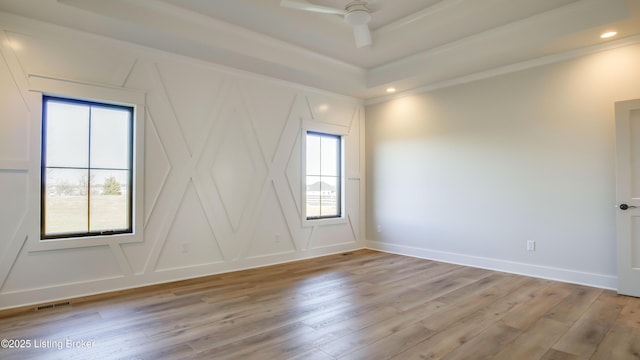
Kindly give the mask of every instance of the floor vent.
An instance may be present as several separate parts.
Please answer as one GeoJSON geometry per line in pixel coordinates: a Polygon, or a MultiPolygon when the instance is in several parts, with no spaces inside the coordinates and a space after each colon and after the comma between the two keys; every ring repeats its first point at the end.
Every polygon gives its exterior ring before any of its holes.
{"type": "Polygon", "coordinates": [[[69,300],[64,302],[50,304],[38,306],[36,310],[38,311],[45,310],[53,309],[59,307],[65,306],[69,306],[70,304],[69,300]]]}

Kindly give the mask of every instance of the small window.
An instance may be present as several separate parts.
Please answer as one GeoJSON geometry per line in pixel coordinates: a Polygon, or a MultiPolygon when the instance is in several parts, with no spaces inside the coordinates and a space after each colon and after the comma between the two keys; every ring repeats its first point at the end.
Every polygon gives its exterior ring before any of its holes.
{"type": "Polygon", "coordinates": [[[306,135],[306,186],[305,195],[306,201],[305,208],[306,220],[338,218],[342,217],[342,136],[308,131],[306,135]]]}
{"type": "Polygon", "coordinates": [[[41,189],[41,239],[47,239],[132,233],[133,203],[133,107],[77,100],[55,97],[43,96],[43,119],[41,189]]]}

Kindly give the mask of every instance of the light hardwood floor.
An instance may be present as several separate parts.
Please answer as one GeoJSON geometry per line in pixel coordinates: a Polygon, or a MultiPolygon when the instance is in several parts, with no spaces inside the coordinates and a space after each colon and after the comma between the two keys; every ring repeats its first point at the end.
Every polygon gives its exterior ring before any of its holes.
{"type": "Polygon", "coordinates": [[[640,359],[640,299],[620,296],[611,291],[365,250],[238,272],[71,301],[71,305],[19,314],[0,313],[0,338],[31,340],[31,349],[0,349],[0,359],[268,359],[530,359],[640,359]],[[93,348],[81,348],[77,343],[67,348],[67,340],[88,342],[93,348]]]}

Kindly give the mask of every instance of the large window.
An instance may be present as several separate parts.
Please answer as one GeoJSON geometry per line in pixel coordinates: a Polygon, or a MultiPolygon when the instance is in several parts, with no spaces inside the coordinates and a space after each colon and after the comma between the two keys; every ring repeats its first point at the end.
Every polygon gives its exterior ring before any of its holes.
{"type": "Polygon", "coordinates": [[[338,135],[329,134],[309,131],[306,135],[306,190],[305,194],[306,202],[306,220],[321,219],[338,218],[342,217],[342,138],[338,135]]]}
{"type": "Polygon", "coordinates": [[[133,231],[133,107],[75,100],[57,97],[43,96],[42,176],[41,189],[41,239],[48,239],[130,233],[133,231]]]}

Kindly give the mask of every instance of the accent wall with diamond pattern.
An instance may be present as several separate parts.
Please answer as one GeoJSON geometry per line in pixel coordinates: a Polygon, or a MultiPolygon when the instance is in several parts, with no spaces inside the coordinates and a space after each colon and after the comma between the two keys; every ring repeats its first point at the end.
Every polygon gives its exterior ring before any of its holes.
{"type": "Polygon", "coordinates": [[[0,22],[0,309],[195,277],[357,249],[363,247],[364,171],[364,109],[361,101],[200,61],[3,14],[0,22]],[[66,86],[96,88],[107,92],[132,91],[143,99],[142,148],[140,200],[143,230],[138,228],[139,242],[120,242],[116,236],[110,243],[84,246],[76,241],[43,247],[40,238],[40,100],[43,92],[37,84],[52,81],[60,85],[57,89],[63,93],[66,86]],[[345,135],[345,160],[346,222],[329,225],[305,225],[301,218],[302,169],[301,165],[303,128],[326,125],[345,135]]]}

